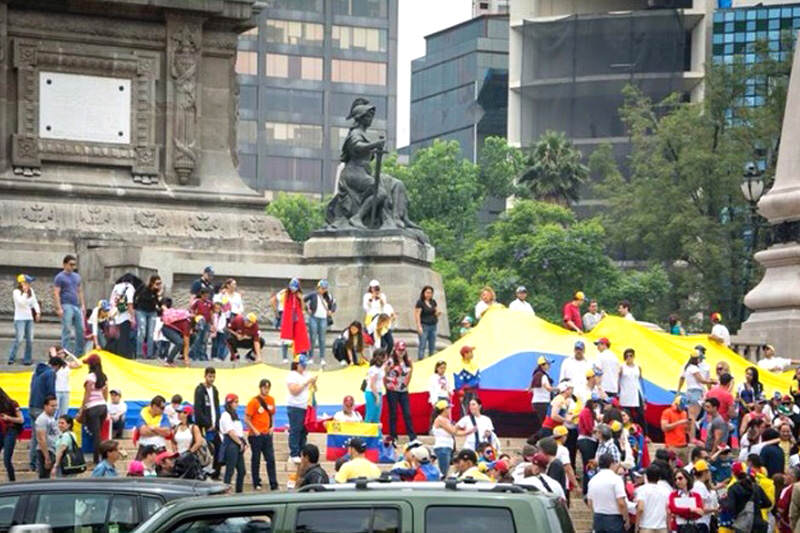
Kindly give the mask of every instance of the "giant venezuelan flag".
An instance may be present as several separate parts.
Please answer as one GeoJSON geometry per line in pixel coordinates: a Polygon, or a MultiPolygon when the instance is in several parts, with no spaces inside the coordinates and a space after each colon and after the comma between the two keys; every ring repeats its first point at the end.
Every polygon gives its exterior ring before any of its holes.
{"type": "MultiPolygon", "coordinates": [[[[695,344],[706,345],[708,362],[713,368],[717,361],[727,360],[738,384],[749,362],[727,348],[711,341],[704,335],[678,337],[650,330],[638,324],[615,317],[606,317],[590,334],[578,335],[534,316],[505,309],[492,309],[468,335],[432,357],[415,364],[410,387],[413,424],[417,433],[425,433],[429,430],[428,380],[438,360],[446,361],[451,374],[461,370],[460,348],[467,344],[475,347],[475,361],[480,371],[480,397],[501,436],[528,436],[532,421],[530,395],[526,390],[538,357],[543,354],[554,360],[550,375],[557,378],[562,360],[571,354],[575,340],[585,340],[587,357],[592,361],[597,353],[591,341],[607,336],[612,344],[612,351],[619,355],[628,346],[636,350],[638,364],[642,367],[649,422],[657,428],[661,410],[673,399],[679,376],[695,344]]],[[[140,409],[155,395],[181,394],[186,401],[193,402],[194,388],[203,380],[203,368],[165,368],[128,360],[100,351],[111,387],[120,388],[128,407],[128,427],[136,423],[140,409]]],[[[258,380],[270,378],[277,407],[276,427],[286,426],[287,368],[260,364],[231,369],[218,369],[216,383],[222,399],[230,391],[238,394],[243,405],[257,393],[258,380]]],[[[321,372],[316,393],[318,419],[324,419],[339,410],[342,398],[349,394],[363,401],[360,385],[366,373],[366,367],[348,367],[321,372]]],[[[31,372],[0,374],[0,386],[23,406],[27,406],[31,372]]],[[[788,391],[792,373],[778,375],[761,372],[761,378],[767,393],[788,391]]],[[[75,370],[70,377],[72,407],[77,408],[81,400],[85,370],[75,370]]],[[[383,428],[389,427],[385,399],[382,414],[383,428]]],[[[402,417],[398,416],[398,428],[404,432],[402,417]]]]}

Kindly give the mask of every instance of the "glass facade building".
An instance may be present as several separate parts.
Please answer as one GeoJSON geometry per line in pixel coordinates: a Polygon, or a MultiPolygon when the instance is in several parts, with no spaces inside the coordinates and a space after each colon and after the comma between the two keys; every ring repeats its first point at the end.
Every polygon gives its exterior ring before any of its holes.
{"type": "Polygon", "coordinates": [[[346,119],[354,98],[364,96],[377,106],[372,131],[375,136],[385,135],[389,149],[395,147],[396,99],[397,20],[398,0],[267,0],[257,19],[257,26],[240,36],[235,68],[240,90],[239,98],[238,153],[240,174],[249,185],[259,191],[288,191],[325,195],[333,192],[341,145],[351,123],[346,119]]]}

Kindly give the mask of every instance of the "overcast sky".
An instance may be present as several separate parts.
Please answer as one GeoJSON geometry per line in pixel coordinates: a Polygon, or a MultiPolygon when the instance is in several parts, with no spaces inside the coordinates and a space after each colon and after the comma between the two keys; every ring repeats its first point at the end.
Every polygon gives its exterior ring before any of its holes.
{"type": "Polygon", "coordinates": [[[411,61],[425,54],[425,41],[424,36],[467,20],[471,18],[472,0],[398,0],[398,64],[397,129],[397,148],[408,145],[409,139],[410,93],[410,83],[411,61]]]}

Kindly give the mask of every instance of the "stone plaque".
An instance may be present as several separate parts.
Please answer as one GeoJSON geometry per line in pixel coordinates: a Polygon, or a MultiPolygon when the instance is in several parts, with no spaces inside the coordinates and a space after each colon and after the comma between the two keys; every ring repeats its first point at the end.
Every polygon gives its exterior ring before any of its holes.
{"type": "Polygon", "coordinates": [[[131,144],[131,80],[127,78],[117,78],[55,72],[39,71],[39,137],[44,138],[91,142],[122,144],[131,144]]]}

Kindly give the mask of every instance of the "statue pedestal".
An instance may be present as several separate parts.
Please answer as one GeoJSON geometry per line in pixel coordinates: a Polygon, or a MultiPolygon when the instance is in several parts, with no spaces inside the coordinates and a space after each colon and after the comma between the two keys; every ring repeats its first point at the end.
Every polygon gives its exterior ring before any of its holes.
{"type": "Polygon", "coordinates": [[[361,304],[371,279],[377,279],[397,315],[397,322],[394,329],[395,340],[403,339],[411,346],[418,346],[418,339],[414,315],[414,308],[422,287],[428,284],[434,288],[434,297],[443,313],[440,317],[438,331],[439,342],[443,344],[449,343],[449,327],[447,315],[447,306],[441,276],[430,268],[435,254],[434,248],[398,231],[355,231],[349,232],[333,232],[317,231],[304,245],[303,261],[327,268],[327,276],[338,305],[335,328],[342,331],[352,320],[364,321],[365,313],[361,304]]]}

